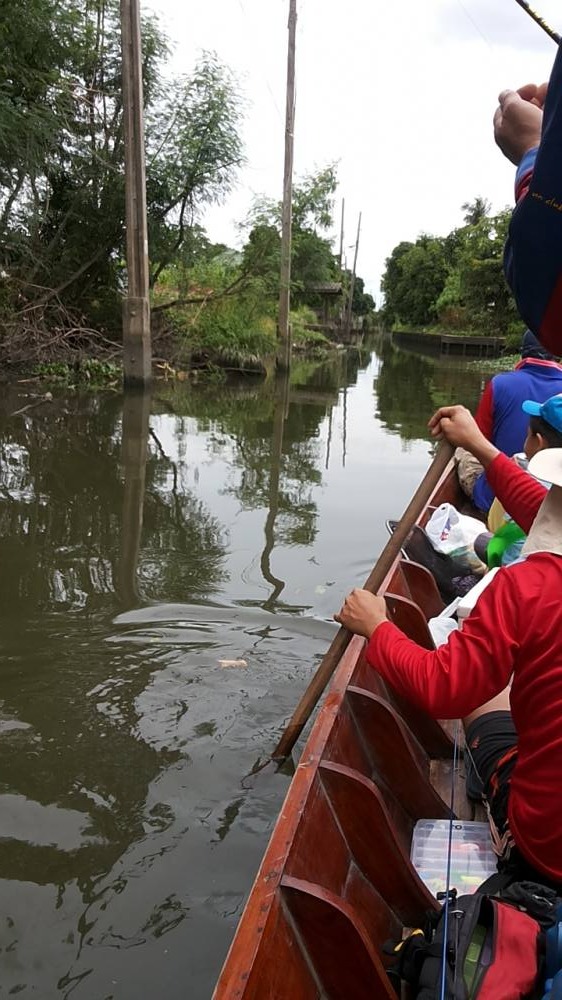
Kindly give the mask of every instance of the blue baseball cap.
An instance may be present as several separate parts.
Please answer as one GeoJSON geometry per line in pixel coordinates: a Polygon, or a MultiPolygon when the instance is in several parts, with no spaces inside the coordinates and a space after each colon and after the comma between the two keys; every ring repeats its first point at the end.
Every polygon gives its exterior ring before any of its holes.
{"type": "Polygon", "coordinates": [[[543,404],[528,400],[524,401],[522,405],[523,411],[529,415],[539,417],[555,429],[557,432],[562,433],[562,394],[558,394],[549,398],[543,404]]]}

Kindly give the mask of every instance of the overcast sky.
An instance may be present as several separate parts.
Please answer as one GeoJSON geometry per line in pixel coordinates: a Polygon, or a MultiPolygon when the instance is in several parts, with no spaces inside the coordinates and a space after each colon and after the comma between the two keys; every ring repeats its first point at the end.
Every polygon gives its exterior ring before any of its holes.
{"type": "MultiPolygon", "coordinates": [[[[493,144],[491,121],[499,90],[548,79],[556,46],[512,0],[298,0],[295,176],[337,160],[339,182],[338,199],[345,198],[347,255],[351,259],[358,213],[363,212],[358,269],[372,293],[377,294],[385,259],[400,240],[414,240],[420,232],[443,234],[462,221],[461,204],[479,195],[488,198],[496,210],[512,202],[514,170],[493,144]]],[[[158,14],[175,47],[169,69],[189,73],[202,49],[214,50],[239,78],[249,106],[244,131],[248,164],[241,174],[237,188],[222,206],[211,209],[203,220],[212,239],[235,246],[241,243],[237,228],[256,192],[279,198],[282,189],[288,0],[205,0],[204,4],[175,0],[141,0],[158,14]]],[[[561,0],[535,0],[540,13],[557,31],[562,28],[561,0]]],[[[337,230],[340,210],[339,199],[335,211],[337,230]]]]}

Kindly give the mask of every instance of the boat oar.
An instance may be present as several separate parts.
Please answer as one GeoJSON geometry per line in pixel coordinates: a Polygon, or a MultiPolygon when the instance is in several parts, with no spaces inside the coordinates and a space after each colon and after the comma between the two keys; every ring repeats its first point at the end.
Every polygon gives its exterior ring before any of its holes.
{"type": "MultiPolygon", "coordinates": [[[[364,586],[365,590],[376,593],[383,583],[395,560],[399,555],[409,533],[428,503],[453,454],[453,448],[448,442],[442,440],[429,468],[380,555],[364,586]]],[[[283,760],[290,754],[320,697],[324,691],[351,639],[352,635],[347,629],[341,627],[332,642],[318,669],[298,704],[272,755],[273,760],[283,760]]]]}
{"type": "Polygon", "coordinates": [[[548,25],[539,14],[536,13],[525,0],[516,0],[519,6],[528,13],[531,18],[548,34],[550,38],[556,42],[556,44],[560,44],[561,36],[548,25]]]}

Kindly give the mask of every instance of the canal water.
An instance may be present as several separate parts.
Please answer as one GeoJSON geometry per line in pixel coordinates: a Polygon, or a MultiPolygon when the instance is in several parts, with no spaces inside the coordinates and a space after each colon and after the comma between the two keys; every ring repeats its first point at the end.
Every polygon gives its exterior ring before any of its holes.
{"type": "Polygon", "coordinates": [[[3,389],[0,405],[0,977],[2,995],[81,1000],[208,1000],[290,778],[290,770],[260,769],[335,631],[331,617],[350,588],[362,584],[386,539],[385,520],[401,514],[431,458],[425,422],[439,404],[458,400],[474,407],[484,382],[476,369],[398,352],[387,343],[374,352],[341,352],[327,366],[295,363],[289,388],[249,380],[237,385],[158,382],[150,396],[124,398],[116,391],[84,394],[52,388],[53,400],[41,402],[45,387],[29,382],[3,389]]]}

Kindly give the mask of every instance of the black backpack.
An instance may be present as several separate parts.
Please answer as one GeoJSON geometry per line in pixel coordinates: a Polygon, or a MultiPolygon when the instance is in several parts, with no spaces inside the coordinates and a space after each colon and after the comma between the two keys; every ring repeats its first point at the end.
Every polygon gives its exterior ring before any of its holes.
{"type": "Polygon", "coordinates": [[[540,997],[544,946],[544,931],[556,923],[557,898],[554,891],[536,883],[518,882],[503,889],[500,896],[480,891],[470,895],[456,896],[456,890],[451,890],[448,907],[428,915],[426,928],[413,931],[405,940],[393,946],[385,946],[385,952],[394,956],[395,962],[388,971],[391,978],[409,983],[414,989],[412,995],[419,1000],[437,1000],[441,995],[443,972],[443,954],[445,950],[445,1000],[519,1000],[540,997]],[[445,928],[448,942],[444,950],[445,928]]]}

